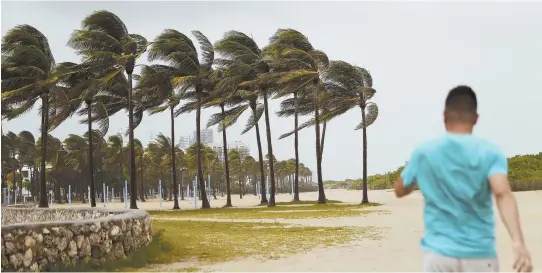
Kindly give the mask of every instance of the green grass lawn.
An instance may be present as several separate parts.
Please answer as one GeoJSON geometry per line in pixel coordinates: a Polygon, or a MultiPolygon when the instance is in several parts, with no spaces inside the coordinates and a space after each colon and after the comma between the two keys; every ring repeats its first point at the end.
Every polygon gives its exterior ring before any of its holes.
{"type": "MultiPolygon", "coordinates": [[[[210,263],[227,261],[237,258],[251,256],[256,256],[266,259],[306,251],[319,246],[329,246],[344,243],[363,236],[374,237],[378,232],[373,228],[341,227],[317,227],[295,226],[276,223],[218,222],[206,221],[177,221],[153,220],[152,225],[155,233],[152,241],[148,246],[137,251],[124,260],[116,260],[103,263],[81,265],[65,270],[72,271],[156,271],[156,265],[187,261],[195,261],[199,263],[210,263]]],[[[159,267],[158,271],[181,271],[186,270],[197,271],[197,267],[189,266],[175,269],[159,267]]]]}
{"type": "Polygon", "coordinates": [[[373,212],[370,208],[380,205],[375,203],[363,204],[346,204],[336,203],[305,205],[307,201],[301,201],[297,203],[290,202],[284,205],[278,205],[275,207],[268,207],[260,206],[248,208],[222,208],[191,210],[177,210],[147,211],[154,218],[205,218],[228,219],[293,219],[316,218],[327,218],[362,215],[373,212]],[[304,206],[293,206],[300,203],[304,206]]]}

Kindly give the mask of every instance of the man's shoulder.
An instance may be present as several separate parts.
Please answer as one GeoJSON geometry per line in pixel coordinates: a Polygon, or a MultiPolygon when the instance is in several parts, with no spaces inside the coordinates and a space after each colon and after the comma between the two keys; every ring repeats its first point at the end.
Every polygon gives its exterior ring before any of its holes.
{"type": "Polygon", "coordinates": [[[436,138],[427,139],[415,146],[413,153],[416,154],[421,154],[432,151],[439,148],[445,142],[445,138],[443,137],[434,137],[436,138]]]}

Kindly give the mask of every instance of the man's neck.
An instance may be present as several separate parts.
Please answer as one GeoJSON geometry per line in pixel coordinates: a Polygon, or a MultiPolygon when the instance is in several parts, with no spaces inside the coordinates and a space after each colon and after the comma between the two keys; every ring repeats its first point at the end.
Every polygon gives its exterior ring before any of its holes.
{"type": "Polygon", "coordinates": [[[453,124],[446,124],[446,130],[448,133],[455,134],[472,134],[474,125],[470,124],[460,123],[455,123],[453,124]]]}

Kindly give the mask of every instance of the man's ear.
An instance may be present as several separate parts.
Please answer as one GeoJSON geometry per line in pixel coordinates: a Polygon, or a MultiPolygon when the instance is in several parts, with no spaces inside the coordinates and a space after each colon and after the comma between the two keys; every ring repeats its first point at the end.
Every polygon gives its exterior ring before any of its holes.
{"type": "Polygon", "coordinates": [[[477,115],[476,113],[475,115],[473,124],[476,125],[478,121],[479,117],[478,113],[477,115]]]}
{"type": "Polygon", "coordinates": [[[443,119],[445,125],[447,122],[447,117],[446,110],[444,110],[443,113],[443,119]]]}

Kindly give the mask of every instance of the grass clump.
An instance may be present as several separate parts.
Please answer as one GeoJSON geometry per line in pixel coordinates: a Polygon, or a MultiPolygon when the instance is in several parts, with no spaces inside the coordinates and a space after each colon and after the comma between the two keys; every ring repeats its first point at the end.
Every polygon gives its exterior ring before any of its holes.
{"type": "Polygon", "coordinates": [[[380,206],[374,203],[364,204],[346,204],[336,203],[321,205],[317,204],[306,206],[279,205],[275,207],[232,208],[220,208],[201,210],[191,210],[147,211],[153,218],[204,218],[227,219],[294,219],[317,218],[328,218],[350,216],[356,216],[374,212],[366,208],[380,206]]]}
{"type": "MultiPolygon", "coordinates": [[[[369,235],[373,228],[345,227],[314,227],[268,223],[224,222],[198,221],[177,221],[153,220],[152,225],[155,232],[153,240],[147,247],[141,248],[125,259],[108,261],[98,264],[82,264],[77,267],[66,268],[65,271],[136,271],[140,270],[151,271],[157,269],[161,271],[176,270],[164,264],[188,262],[193,261],[201,263],[223,262],[242,257],[255,256],[264,258],[275,257],[309,250],[319,246],[329,246],[348,242],[365,234],[369,235]]],[[[184,265],[178,265],[180,271],[188,270],[197,271],[197,267],[184,265]]]]}

